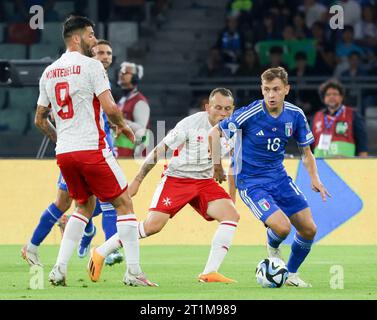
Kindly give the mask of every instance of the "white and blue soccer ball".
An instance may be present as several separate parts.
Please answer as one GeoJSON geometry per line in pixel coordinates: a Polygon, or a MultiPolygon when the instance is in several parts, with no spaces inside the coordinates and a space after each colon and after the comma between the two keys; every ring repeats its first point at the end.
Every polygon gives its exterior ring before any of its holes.
{"type": "Polygon", "coordinates": [[[256,269],[256,277],[257,283],[266,288],[277,288],[282,287],[285,283],[287,279],[288,275],[288,270],[285,264],[281,259],[277,258],[266,258],[259,262],[256,269]]]}

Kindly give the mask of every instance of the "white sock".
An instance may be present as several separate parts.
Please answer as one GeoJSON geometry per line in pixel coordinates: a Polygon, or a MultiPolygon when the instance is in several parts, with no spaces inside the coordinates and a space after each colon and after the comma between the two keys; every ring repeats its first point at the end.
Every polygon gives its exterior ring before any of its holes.
{"type": "Polygon", "coordinates": [[[231,221],[222,221],[219,226],[213,238],[211,250],[208,259],[207,263],[204,269],[203,274],[207,274],[211,272],[217,272],[227,253],[230,247],[237,226],[237,222],[231,221]]]}
{"type": "Polygon", "coordinates": [[[146,238],[147,236],[145,232],[144,225],[144,221],[142,221],[138,223],[138,233],[139,239],[146,238]]]}
{"type": "MultiPolygon", "coordinates": [[[[122,246],[118,233],[116,233],[104,243],[100,246],[96,248],[96,250],[101,256],[105,257],[116,250],[120,249],[122,246]]],[[[139,239],[141,239],[147,237],[147,236],[144,229],[143,221],[139,222],[138,223],[138,235],[139,239]]]]}
{"type": "Polygon", "coordinates": [[[29,242],[27,246],[27,251],[34,253],[37,253],[38,251],[38,246],[35,245],[30,242],[29,242]]]}
{"type": "Polygon", "coordinates": [[[138,237],[138,223],[135,214],[126,214],[128,215],[117,216],[117,227],[119,238],[122,243],[124,249],[127,268],[132,274],[137,274],[141,273],[140,260],[139,244],[138,237]]]}
{"type": "Polygon", "coordinates": [[[68,263],[75,249],[82,238],[86,226],[89,220],[84,216],[76,212],[74,212],[70,218],[65,228],[58,255],[56,264],[61,265],[67,266],[68,263]]]}
{"type": "Polygon", "coordinates": [[[116,233],[110,238],[100,246],[97,249],[96,247],[96,251],[102,256],[105,257],[116,250],[118,250],[121,246],[121,244],[118,233],[116,233]]]}

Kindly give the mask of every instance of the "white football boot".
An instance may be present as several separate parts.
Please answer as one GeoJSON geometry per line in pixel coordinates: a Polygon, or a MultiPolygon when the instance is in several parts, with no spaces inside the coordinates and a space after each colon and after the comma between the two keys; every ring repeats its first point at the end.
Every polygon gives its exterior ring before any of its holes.
{"type": "Polygon", "coordinates": [[[125,275],[123,280],[124,284],[131,286],[145,286],[158,287],[158,284],[154,283],[147,279],[144,273],[141,273],[136,275],[132,274],[128,271],[127,271],[125,275]]]}
{"type": "Polygon", "coordinates": [[[285,284],[287,286],[299,287],[306,288],[312,287],[312,285],[302,280],[298,275],[298,273],[289,273],[288,277],[285,284]]]}
{"type": "Polygon", "coordinates": [[[57,286],[65,286],[66,284],[66,279],[67,267],[62,265],[55,265],[49,275],[49,281],[52,285],[57,286]]]}
{"type": "Polygon", "coordinates": [[[283,261],[285,260],[282,257],[281,251],[280,247],[276,248],[271,247],[267,241],[266,247],[267,249],[268,257],[273,258],[277,258],[283,261]]]}
{"type": "Polygon", "coordinates": [[[28,250],[27,245],[25,245],[21,250],[21,254],[23,259],[27,261],[27,263],[31,266],[39,266],[43,267],[42,263],[40,261],[38,252],[32,252],[28,250]]]}

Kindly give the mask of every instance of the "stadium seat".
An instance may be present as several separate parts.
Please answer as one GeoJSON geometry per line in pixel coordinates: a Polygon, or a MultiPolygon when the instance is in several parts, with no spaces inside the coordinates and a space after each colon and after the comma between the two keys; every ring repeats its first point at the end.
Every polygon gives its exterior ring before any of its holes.
{"type": "Polygon", "coordinates": [[[41,41],[39,42],[46,44],[56,44],[62,46],[64,45],[62,35],[62,23],[58,22],[45,22],[44,24],[44,28],[41,34],[41,41]]]}
{"type": "Polygon", "coordinates": [[[75,11],[75,6],[74,1],[55,1],[54,8],[55,11],[59,13],[59,16],[61,20],[66,20],[64,19],[75,11]]]}
{"type": "Polygon", "coordinates": [[[104,23],[100,22],[98,22],[97,24],[96,22],[95,28],[96,38],[99,39],[105,39],[107,38],[105,34],[105,27],[104,23]]]}
{"type": "Polygon", "coordinates": [[[5,106],[7,95],[7,89],[4,87],[0,87],[0,110],[1,110],[6,107],[5,106]]]}
{"type": "Polygon", "coordinates": [[[4,110],[0,110],[0,128],[3,128],[5,131],[16,134],[21,134],[24,132],[27,125],[27,113],[23,113],[11,108],[8,108],[4,110]]]}
{"type": "Polygon", "coordinates": [[[117,57],[117,61],[120,62],[126,59],[126,49],[136,43],[138,39],[138,27],[137,23],[133,22],[110,22],[108,25],[108,39],[111,43],[113,47],[113,55],[117,57]]]}
{"type": "Polygon", "coordinates": [[[60,53],[60,46],[56,44],[35,44],[30,46],[30,59],[40,59],[49,57],[50,58],[54,59],[58,57],[60,53]]]}
{"type": "Polygon", "coordinates": [[[27,87],[25,88],[13,88],[9,89],[9,107],[6,109],[11,109],[16,110],[19,112],[23,112],[25,113],[31,110],[34,110],[36,106],[39,93],[38,87],[27,87]]]}
{"type": "Polygon", "coordinates": [[[5,25],[5,24],[6,23],[0,23],[0,43],[4,42],[5,25]]]}
{"type": "Polygon", "coordinates": [[[18,44],[0,44],[0,59],[26,59],[27,57],[27,49],[26,45],[18,44]]]}

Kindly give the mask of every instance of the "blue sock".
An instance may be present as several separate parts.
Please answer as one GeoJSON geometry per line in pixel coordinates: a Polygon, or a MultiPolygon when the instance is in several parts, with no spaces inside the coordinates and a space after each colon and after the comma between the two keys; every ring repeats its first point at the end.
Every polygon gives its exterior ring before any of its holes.
{"type": "Polygon", "coordinates": [[[283,238],[277,235],[271,228],[267,228],[267,232],[268,244],[272,247],[276,249],[278,248],[282,241],[284,241],[285,238],[283,238]]]}
{"type": "Polygon", "coordinates": [[[98,199],[97,197],[96,202],[96,206],[93,212],[92,218],[93,217],[95,217],[102,213],[101,204],[99,200],[98,199]]]}
{"type": "Polygon", "coordinates": [[[63,213],[53,202],[43,213],[40,219],[40,221],[33,234],[31,241],[32,245],[39,246],[42,241],[43,241],[50,232],[55,223],[56,223],[63,214],[63,213]]]}
{"type": "Polygon", "coordinates": [[[80,247],[85,247],[89,246],[92,240],[96,233],[96,229],[92,221],[92,219],[90,219],[84,231],[84,235],[81,240],[80,245],[80,247]]]}
{"type": "Polygon", "coordinates": [[[109,203],[101,203],[102,215],[102,227],[105,234],[105,239],[107,240],[117,233],[116,220],[117,222],[117,215],[116,211],[113,206],[109,203]]]}
{"type": "Polygon", "coordinates": [[[294,240],[291,247],[291,254],[287,265],[288,269],[288,271],[292,273],[296,273],[298,269],[303,262],[310,251],[313,243],[313,240],[307,240],[301,237],[296,233],[294,237],[294,240]]]}
{"type": "Polygon", "coordinates": [[[92,234],[94,229],[94,225],[92,219],[93,218],[89,219],[89,220],[86,226],[84,231],[84,235],[85,235],[89,234],[88,235],[92,234]]]}

